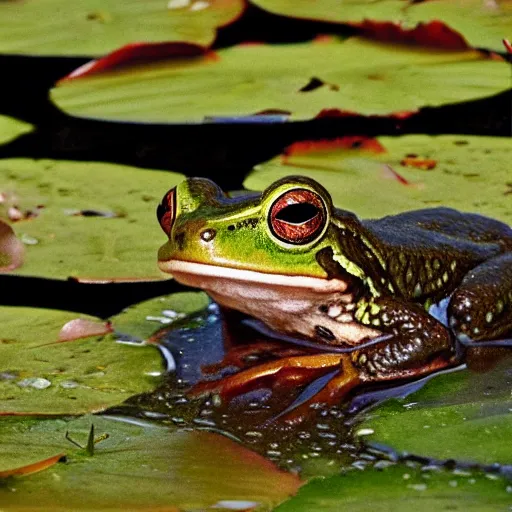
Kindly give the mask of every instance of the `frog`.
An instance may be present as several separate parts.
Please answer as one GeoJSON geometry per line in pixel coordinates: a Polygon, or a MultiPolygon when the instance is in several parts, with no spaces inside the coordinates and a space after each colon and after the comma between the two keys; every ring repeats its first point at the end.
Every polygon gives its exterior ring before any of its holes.
{"type": "Polygon", "coordinates": [[[497,346],[512,334],[512,228],[503,222],[475,213],[468,213],[445,207],[426,208],[398,213],[375,219],[360,219],[355,213],[336,207],[328,191],[318,181],[302,176],[288,176],[274,182],[263,191],[229,195],[207,178],[189,178],[167,192],[157,209],[158,221],[168,239],[158,252],[158,266],[182,284],[203,290],[222,307],[240,312],[261,322],[269,331],[320,349],[313,353],[295,354],[249,368],[215,381],[199,384],[198,396],[215,394],[227,400],[241,391],[286,378],[294,385],[301,385],[313,376],[332,373],[330,380],[286,418],[291,422],[300,421],[312,406],[338,403],[360,386],[414,379],[461,364],[467,347],[476,347],[491,340],[497,346]]]}

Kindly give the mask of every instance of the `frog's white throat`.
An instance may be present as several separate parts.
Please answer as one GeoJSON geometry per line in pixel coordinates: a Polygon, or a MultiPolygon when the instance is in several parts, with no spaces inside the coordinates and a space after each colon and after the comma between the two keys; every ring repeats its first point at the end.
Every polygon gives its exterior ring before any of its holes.
{"type": "Polygon", "coordinates": [[[178,282],[193,287],[203,289],[219,304],[232,309],[238,310],[261,320],[277,331],[298,334],[309,337],[314,337],[314,328],[319,325],[326,327],[334,334],[337,343],[356,343],[364,338],[371,337],[377,334],[376,330],[366,328],[348,319],[344,322],[336,321],[321,312],[322,306],[337,304],[351,304],[353,300],[348,281],[341,279],[331,279],[306,276],[298,276],[266,273],[177,260],[159,261],[160,269],[173,275],[178,282]]]}

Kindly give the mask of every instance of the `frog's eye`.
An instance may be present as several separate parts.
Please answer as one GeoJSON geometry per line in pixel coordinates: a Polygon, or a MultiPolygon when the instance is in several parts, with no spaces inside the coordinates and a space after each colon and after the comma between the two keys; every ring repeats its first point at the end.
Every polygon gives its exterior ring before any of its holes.
{"type": "Polygon", "coordinates": [[[275,200],[270,209],[269,218],[269,224],[273,234],[279,239],[285,242],[298,245],[308,243],[315,239],[321,232],[325,226],[326,218],[326,212],[324,203],[318,194],[312,191],[305,189],[295,189],[285,193],[275,200]]]}
{"type": "Polygon", "coordinates": [[[157,208],[157,217],[161,227],[166,234],[170,237],[171,230],[176,217],[176,186],[170,190],[166,194],[157,208]]]}

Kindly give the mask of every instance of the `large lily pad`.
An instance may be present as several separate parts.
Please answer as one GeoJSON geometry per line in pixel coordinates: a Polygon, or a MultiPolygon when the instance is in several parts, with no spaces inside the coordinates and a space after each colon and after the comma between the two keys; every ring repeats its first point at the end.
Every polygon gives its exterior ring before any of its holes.
{"type": "Polygon", "coordinates": [[[209,116],[245,116],[271,110],[290,112],[293,119],[310,119],[325,109],[340,109],[366,114],[388,114],[398,111],[412,111],[427,105],[434,106],[484,97],[506,89],[510,86],[510,70],[506,63],[491,59],[476,51],[442,52],[402,46],[380,44],[357,38],[351,38],[345,41],[315,42],[285,45],[241,45],[196,57],[182,58],[127,68],[65,81],[51,91],[52,100],[62,109],[74,115],[109,119],[175,122],[200,121],[209,116]]]}
{"type": "Polygon", "coordinates": [[[500,479],[489,479],[486,475],[478,473],[474,475],[457,475],[447,472],[423,472],[403,466],[395,466],[382,470],[370,469],[363,472],[354,470],[345,474],[323,479],[314,480],[303,487],[295,497],[276,508],[276,512],[299,512],[317,510],[324,512],[335,512],[343,510],[354,512],[365,512],[369,510],[381,512],[406,512],[413,510],[420,512],[430,512],[434,510],[469,510],[477,512],[488,512],[508,509],[511,498],[510,490],[506,482],[500,479]]]}
{"type": "Polygon", "coordinates": [[[40,160],[9,159],[0,161],[0,191],[16,198],[16,203],[21,211],[37,211],[36,217],[13,224],[16,235],[27,242],[26,261],[19,274],[66,278],[70,276],[150,278],[163,278],[156,264],[156,254],[159,246],[165,237],[156,220],[156,206],[165,192],[180,181],[182,176],[174,173],[152,170],[142,170],[132,167],[101,163],[40,160]]]}
{"type": "Polygon", "coordinates": [[[186,42],[208,45],[213,42],[217,28],[233,21],[244,11],[244,0],[172,0],[168,1],[150,0],[145,1],[127,0],[120,2],[113,0],[102,1],[92,0],[73,2],[62,0],[38,0],[24,2],[10,1],[0,2],[0,30],[2,37],[0,44],[0,52],[13,54],[90,56],[102,54],[129,43],[159,43],[171,41],[186,42]]]}
{"type": "Polygon", "coordinates": [[[475,375],[467,371],[439,376],[428,382],[424,388],[404,399],[391,401],[372,411],[369,416],[358,428],[367,429],[372,433],[364,438],[366,442],[385,444],[400,452],[412,453],[441,460],[448,459],[485,464],[512,464],[512,446],[510,442],[512,434],[512,400],[511,395],[512,379],[508,365],[504,366],[492,372],[475,375]]]}
{"type": "Polygon", "coordinates": [[[503,51],[502,39],[512,37],[512,3],[508,0],[498,0],[484,3],[480,0],[441,0],[420,2],[395,0],[383,0],[376,2],[372,0],[351,0],[341,3],[337,0],[318,0],[314,2],[306,0],[251,0],[252,3],[273,13],[298,18],[364,25],[364,21],[389,21],[410,28],[420,23],[426,23],[436,20],[442,21],[449,27],[457,31],[474,47],[503,51]]]}
{"type": "Polygon", "coordinates": [[[297,146],[287,154],[260,165],[245,181],[245,186],[250,189],[261,190],[278,178],[293,174],[304,174],[320,181],[331,192],[335,204],[339,207],[353,211],[362,217],[378,217],[406,210],[445,205],[465,211],[474,211],[497,218],[512,224],[510,169],[512,149],[509,139],[494,137],[440,136],[411,135],[400,137],[380,137],[365,151],[365,144],[357,143],[350,149],[342,140],[329,143],[313,143],[305,149],[297,146]],[[430,170],[420,167],[433,166],[430,170]]]}
{"type": "MultiPolygon", "coordinates": [[[[58,311],[2,307],[0,311],[0,322],[2,329],[0,343],[0,414],[80,414],[90,411],[98,411],[122,402],[132,395],[152,390],[159,384],[163,369],[162,360],[157,349],[151,346],[132,346],[116,343],[112,336],[92,336],[72,341],[58,342],[60,329],[69,321],[75,319],[77,315],[58,311]]],[[[84,319],[95,320],[81,315],[84,319]]]]}
{"type": "Polygon", "coordinates": [[[88,416],[74,421],[56,420],[22,421],[13,419],[3,422],[0,434],[0,469],[19,465],[62,452],[67,453],[67,463],[55,465],[37,474],[6,482],[0,489],[0,502],[10,510],[82,510],[110,510],[114,509],[145,510],[203,510],[210,507],[223,509],[242,510],[259,505],[261,510],[267,510],[295,492],[301,483],[296,476],[280,471],[263,458],[222,436],[206,432],[178,432],[150,424],[140,423],[136,425],[107,418],[88,416]],[[97,434],[109,433],[109,438],[95,445],[94,456],[88,456],[65,440],[66,430],[74,441],[85,444],[92,423],[97,434]]]}

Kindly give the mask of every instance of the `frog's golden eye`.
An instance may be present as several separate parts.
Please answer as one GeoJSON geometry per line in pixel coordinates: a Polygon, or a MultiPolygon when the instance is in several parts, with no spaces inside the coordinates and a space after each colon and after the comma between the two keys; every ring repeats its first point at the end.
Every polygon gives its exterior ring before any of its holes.
{"type": "Polygon", "coordinates": [[[166,234],[170,237],[171,230],[176,217],[176,186],[170,190],[166,194],[157,208],[157,217],[161,227],[166,234]]]}
{"type": "Polygon", "coordinates": [[[324,203],[318,194],[310,190],[304,189],[294,189],[285,193],[275,200],[270,209],[269,218],[269,225],[272,232],[277,238],[285,242],[298,245],[308,243],[314,240],[322,231],[325,225],[326,219],[326,212],[324,203]]]}

